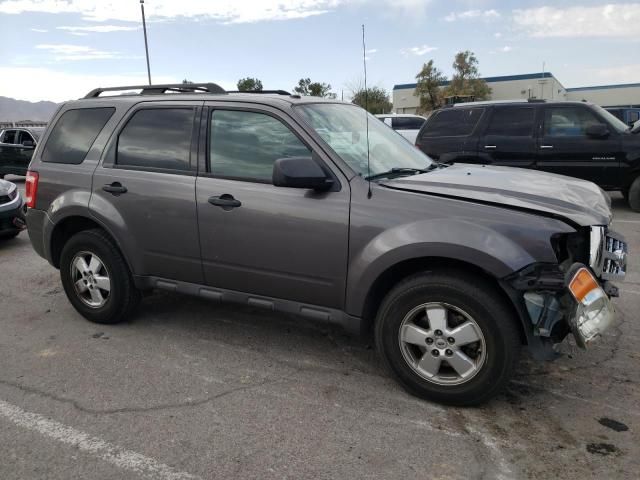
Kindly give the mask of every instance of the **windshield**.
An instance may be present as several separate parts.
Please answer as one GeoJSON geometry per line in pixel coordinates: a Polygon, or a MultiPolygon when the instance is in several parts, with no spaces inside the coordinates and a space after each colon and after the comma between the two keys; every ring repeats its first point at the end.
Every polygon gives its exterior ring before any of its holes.
{"type": "Polygon", "coordinates": [[[599,112],[601,116],[603,116],[614,129],[619,133],[625,132],[630,130],[631,128],[622,121],[616,117],[610,112],[599,106],[595,105],[594,104],[594,108],[599,112]]]}
{"type": "Polygon", "coordinates": [[[375,117],[359,107],[345,104],[308,104],[298,106],[297,111],[301,113],[303,118],[356,173],[364,177],[377,175],[397,168],[416,169],[427,169],[434,163],[431,159],[416,148],[400,135],[375,117]],[[367,172],[367,152],[366,121],[368,117],[369,133],[369,156],[370,168],[367,172]]]}

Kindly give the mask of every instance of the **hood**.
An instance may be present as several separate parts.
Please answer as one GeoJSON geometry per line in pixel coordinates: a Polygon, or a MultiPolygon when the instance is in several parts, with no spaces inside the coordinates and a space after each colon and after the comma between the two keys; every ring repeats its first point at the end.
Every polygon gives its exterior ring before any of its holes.
{"type": "Polygon", "coordinates": [[[564,218],[580,226],[597,225],[608,225],[612,218],[609,196],[594,183],[565,176],[525,169],[510,167],[486,166],[470,164],[455,164],[424,174],[381,181],[380,184],[391,188],[452,197],[526,210],[531,210],[564,218]]]}

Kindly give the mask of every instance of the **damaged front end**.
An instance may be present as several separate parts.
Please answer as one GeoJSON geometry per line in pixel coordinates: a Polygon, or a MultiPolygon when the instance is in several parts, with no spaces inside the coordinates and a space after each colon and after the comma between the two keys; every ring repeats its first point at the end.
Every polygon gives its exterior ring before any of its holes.
{"type": "Polygon", "coordinates": [[[539,359],[550,359],[556,356],[554,345],[563,341],[571,332],[580,348],[585,348],[609,328],[615,317],[615,310],[610,298],[618,296],[618,290],[611,280],[622,281],[625,277],[628,249],[627,244],[621,235],[604,227],[596,226],[551,240],[560,263],[554,264],[533,264],[505,278],[503,283],[511,293],[512,298],[521,304],[521,316],[526,318],[527,342],[534,356],[539,359]]]}

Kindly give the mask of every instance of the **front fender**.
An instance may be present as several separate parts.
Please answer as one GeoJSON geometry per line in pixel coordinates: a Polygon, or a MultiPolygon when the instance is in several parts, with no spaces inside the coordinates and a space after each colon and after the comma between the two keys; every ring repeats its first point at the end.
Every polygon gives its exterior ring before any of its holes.
{"type": "Polygon", "coordinates": [[[542,224],[549,223],[549,228],[541,230],[540,225],[533,225],[528,228],[520,225],[516,228],[509,224],[484,225],[481,220],[475,221],[452,218],[423,220],[397,226],[382,232],[365,245],[359,252],[355,252],[350,260],[346,309],[349,314],[362,315],[367,295],[377,279],[388,269],[404,261],[432,257],[451,259],[471,264],[485,271],[497,279],[502,278],[534,262],[557,262],[550,240],[551,235],[558,232],[573,231],[570,227],[556,220],[538,217],[542,224]]]}

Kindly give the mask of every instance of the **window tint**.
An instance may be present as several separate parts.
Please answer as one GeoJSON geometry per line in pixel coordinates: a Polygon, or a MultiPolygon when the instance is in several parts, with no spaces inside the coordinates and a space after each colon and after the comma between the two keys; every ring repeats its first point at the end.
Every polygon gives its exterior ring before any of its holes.
{"type": "Polygon", "coordinates": [[[119,136],[117,148],[116,165],[124,167],[151,168],[183,171],[190,170],[190,152],[194,112],[192,108],[164,108],[160,109],[143,109],[136,112],[129,120],[119,136]]]}
{"type": "Polygon", "coordinates": [[[396,130],[419,130],[422,126],[425,120],[421,118],[413,117],[392,117],[392,128],[396,130]]]}
{"type": "Polygon", "coordinates": [[[530,107],[510,107],[508,108],[495,108],[492,114],[490,122],[485,135],[518,136],[529,136],[532,134],[535,114],[535,109],[530,107]]]}
{"type": "Polygon", "coordinates": [[[594,114],[585,108],[573,107],[564,107],[558,108],[548,107],[545,113],[545,121],[544,134],[548,136],[585,136],[586,129],[591,125],[601,123],[594,114]]]}
{"type": "Polygon", "coordinates": [[[30,133],[25,131],[20,131],[20,134],[18,142],[21,144],[22,144],[27,141],[34,142],[34,140],[30,133]]]}
{"type": "Polygon", "coordinates": [[[464,136],[472,133],[484,110],[483,108],[454,108],[442,109],[431,117],[423,134],[426,137],[451,136],[464,136]]]}
{"type": "Polygon", "coordinates": [[[59,118],[49,136],[42,154],[42,162],[73,164],[80,164],[86,156],[91,146],[106,123],[112,115],[116,108],[95,108],[68,110],[59,118]]]}
{"type": "Polygon", "coordinates": [[[628,119],[630,123],[634,123],[640,119],[640,112],[638,111],[630,111],[629,114],[628,119]]]}
{"type": "Polygon", "coordinates": [[[2,140],[2,143],[9,144],[16,144],[17,142],[17,131],[15,130],[6,130],[4,133],[2,140]]]}
{"type": "Polygon", "coordinates": [[[211,118],[210,153],[210,170],[214,175],[271,182],[273,163],[279,158],[299,156],[310,156],[311,152],[282,122],[268,115],[254,112],[215,110],[211,118]]]}

